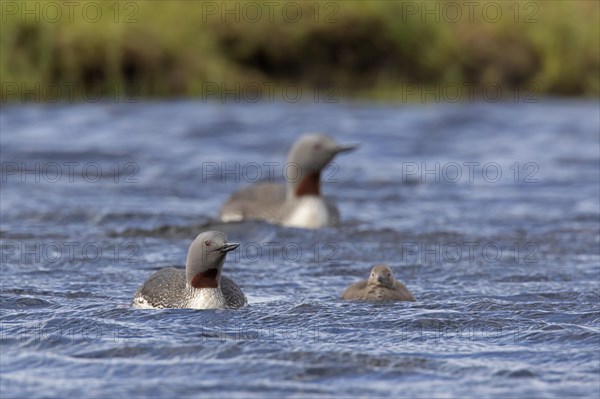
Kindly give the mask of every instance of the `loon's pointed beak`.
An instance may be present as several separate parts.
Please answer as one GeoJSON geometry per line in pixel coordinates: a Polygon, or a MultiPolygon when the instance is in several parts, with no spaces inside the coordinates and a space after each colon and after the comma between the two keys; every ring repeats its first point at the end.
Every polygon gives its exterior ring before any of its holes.
{"type": "Polygon", "coordinates": [[[350,144],[346,145],[339,145],[335,148],[335,152],[336,154],[340,153],[353,151],[357,149],[359,146],[359,144],[350,144]]]}
{"type": "Polygon", "coordinates": [[[237,248],[241,244],[237,243],[224,243],[219,250],[224,253],[226,253],[231,251],[237,248]]]}

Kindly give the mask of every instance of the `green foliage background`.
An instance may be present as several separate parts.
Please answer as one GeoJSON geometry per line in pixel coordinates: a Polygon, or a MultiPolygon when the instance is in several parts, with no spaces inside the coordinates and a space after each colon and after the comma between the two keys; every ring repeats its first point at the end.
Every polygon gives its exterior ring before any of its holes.
{"type": "Polygon", "coordinates": [[[492,81],[512,91],[533,83],[540,95],[598,96],[600,89],[600,1],[477,1],[471,16],[465,1],[457,1],[462,14],[457,20],[456,8],[445,1],[348,1],[206,2],[192,1],[126,1],[78,2],[71,16],[63,2],[2,2],[0,69],[3,99],[20,99],[24,91],[40,89],[49,84],[74,85],[77,93],[100,87],[105,94],[134,90],[141,96],[198,96],[205,92],[209,81],[233,91],[247,83],[292,82],[309,88],[320,83],[334,84],[343,95],[393,99],[401,97],[408,84],[437,88],[449,83],[484,85],[492,81]],[[57,4],[63,15],[56,19],[57,4]],[[34,12],[23,13],[23,6],[34,12]],[[262,16],[256,19],[258,6],[262,16]]]}

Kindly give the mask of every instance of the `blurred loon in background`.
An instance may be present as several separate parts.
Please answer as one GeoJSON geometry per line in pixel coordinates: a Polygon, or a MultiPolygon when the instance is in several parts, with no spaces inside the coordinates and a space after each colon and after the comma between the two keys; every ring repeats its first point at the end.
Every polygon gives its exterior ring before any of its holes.
{"type": "Polygon", "coordinates": [[[354,150],[358,145],[340,145],[328,136],[320,134],[305,134],[298,139],[292,147],[288,155],[286,167],[293,164],[299,173],[297,178],[293,179],[287,178],[285,185],[271,182],[262,182],[252,185],[234,193],[221,209],[220,216],[221,220],[225,222],[248,220],[261,220],[290,227],[307,228],[318,228],[335,225],[339,222],[339,211],[335,205],[321,196],[321,172],[332,160],[337,154],[354,150]]]}

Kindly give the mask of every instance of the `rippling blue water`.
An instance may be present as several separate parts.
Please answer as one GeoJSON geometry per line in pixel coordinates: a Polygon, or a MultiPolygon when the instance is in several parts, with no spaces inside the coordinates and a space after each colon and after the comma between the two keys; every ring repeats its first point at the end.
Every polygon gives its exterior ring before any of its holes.
{"type": "Polygon", "coordinates": [[[600,309],[599,112],[597,103],[543,100],[540,104],[509,104],[397,106],[362,103],[334,105],[163,103],[4,107],[0,116],[2,168],[1,213],[1,397],[280,397],[284,396],[439,397],[597,397],[600,393],[600,309]],[[342,142],[361,142],[361,150],[339,157],[328,171],[324,192],[336,199],[343,221],[340,227],[309,231],[252,223],[221,224],[215,220],[222,201],[257,175],[248,165],[279,162],[274,174],[280,173],[288,148],[301,132],[326,131],[342,142]],[[183,267],[188,247],[197,233],[210,229],[221,230],[243,245],[229,257],[224,270],[245,290],[251,305],[239,311],[135,310],[129,306],[134,291],[154,270],[173,265],[183,267]],[[416,303],[371,304],[342,302],[338,297],[345,286],[367,276],[372,264],[386,262],[419,299],[416,303]]]}

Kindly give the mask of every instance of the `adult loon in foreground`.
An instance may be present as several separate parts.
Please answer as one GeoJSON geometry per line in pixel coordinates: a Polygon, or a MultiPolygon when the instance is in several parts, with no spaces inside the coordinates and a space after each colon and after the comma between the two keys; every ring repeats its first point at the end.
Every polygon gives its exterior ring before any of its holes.
{"type": "Polygon", "coordinates": [[[227,253],[239,247],[239,243],[228,243],[225,233],[214,231],[208,231],[198,235],[189,248],[186,263],[186,269],[168,268],[162,269],[152,274],[136,292],[134,296],[132,306],[141,309],[168,308],[220,309],[233,308],[241,308],[247,304],[246,297],[238,286],[230,279],[221,273],[227,253]]]}
{"type": "Polygon", "coordinates": [[[374,266],[368,279],[350,285],[342,294],[342,299],[347,300],[384,301],[417,301],[405,285],[395,279],[391,269],[385,265],[374,266]]]}
{"type": "Polygon", "coordinates": [[[321,172],[332,160],[337,154],[354,150],[357,145],[340,145],[331,138],[321,134],[306,134],[299,138],[292,147],[288,156],[285,170],[294,176],[286,176],[286,185],[269,182],[263,182],[252,185],[234,193],[221,209],[220,216],[221,220],[225,222],[248,220],[262,220],[290,227],[309,228],[318,228],[335,225],[339,222],[339,212],[334,204],[325,200],[321,195],[321,172]]]}

